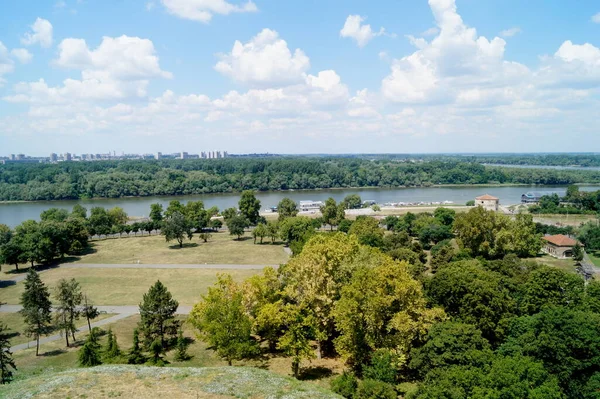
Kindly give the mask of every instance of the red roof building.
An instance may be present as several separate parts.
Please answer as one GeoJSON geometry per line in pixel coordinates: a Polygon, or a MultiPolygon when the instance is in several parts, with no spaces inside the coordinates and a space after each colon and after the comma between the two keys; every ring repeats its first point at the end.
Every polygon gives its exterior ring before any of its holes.
{"type": "Polygon", "coordinates": [[[542,238],[545,242],[544,252],[548,253],[548,254],[557,258],[569,258],[573,256],[573,247],[578,244],[583,247],[583,245],[576,240],[567,236],[561,234],[545,236],[542,238]]]}

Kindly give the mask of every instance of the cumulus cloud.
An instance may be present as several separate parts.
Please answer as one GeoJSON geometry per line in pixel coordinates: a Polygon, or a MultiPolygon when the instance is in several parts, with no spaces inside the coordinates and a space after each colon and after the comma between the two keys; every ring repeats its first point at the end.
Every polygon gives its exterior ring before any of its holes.
{"type": "Polygon", "coordinates": [[[349,15],[347,18],[343,27],[340,31],[340,37],[349,38],[354,39],[359,47],[363,47],[370,41],[377,36],[385,35],[385,29],[381,27],[378,32],[373,31],[369,24],[361,24],[367,19],[359,15],[349,15]]]}
{"type": "Polygon", "coordinates": [[[215,14],[226,15],[233,13],[241,13],[254,12],[258,11],[257,6],[250,0],[241,4],[234,4],[224,0],[160,0],[169,13],[181,18],[207,23],[210,22],[215,14]]]}
{"type": "Polygon", "coordinates": [[[264,29],[247,43],[236,41],[230,53],[221,56],[221,60],[215,65],[215,70],[222,74],[240,82],[258,86],[281,85],[296,83],[304,79],[305,73],[310,66],[310,60],[301,49],[297,49],[292,53],[288,47],[286,41],[280,38],[277,32],[269,29],[264,29]]]}
{"type": "Polygon", "coordinates": [[[51,23],[47,20],[38,17],[34,23],[30,27],[32,32],[27,32],[21,40],[22,44],[27,46],[39,43],[41,47],[47,48],[51,46],[53,41],[53,28],[51,23]]]}
{"type": "Polygon", "coordinates": [[[598,12],[598,13],[592,16],[591,20],[595,23],[599,23],[600,25],[600,12],[598,12]]]}
{"type": "Polygon", "coordinates": [[[9,56],[8,50],[4,44],[0,40],[0,87],[4,86],[5,80],[2,76],[9,73],[14,72],[14,62],[9,56]]]}
{"type": "Polygon", "coordinates": [[[30,63],[33,57],[33,55],[26,49],[22,48],[19,48],[11,50],[11,55],[17,59],[20,63],[25,64],[30,63]]]}
{"type": "Polygon", "coordinates": [[[507,29],[500,32],[500,35],[503,37],[512,37],[520,33],[521,33],[521,29],[517,27],[514,27],[507,29]]]}

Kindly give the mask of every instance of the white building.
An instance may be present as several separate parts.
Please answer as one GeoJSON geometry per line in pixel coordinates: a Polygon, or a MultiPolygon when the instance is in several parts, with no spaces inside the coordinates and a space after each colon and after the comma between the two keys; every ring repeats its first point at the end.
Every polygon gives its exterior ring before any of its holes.
{"type": "Polygon", "coordinates": [[[496,211],[498,211],[499,207],[499,198],[492,196],[488,194],[484,194],[486,195],[480,196],[475,198],[475,205],[480,206],[487,210],[496,211]]]}
{"type": "Polygon", "coordinates": [[[315,201],[309,200],[307,201],[300,201],[299,204],[299,210],[300,212],[304,212],[320,210],[321,206],[325,204],[321,201],[315,201]]]}

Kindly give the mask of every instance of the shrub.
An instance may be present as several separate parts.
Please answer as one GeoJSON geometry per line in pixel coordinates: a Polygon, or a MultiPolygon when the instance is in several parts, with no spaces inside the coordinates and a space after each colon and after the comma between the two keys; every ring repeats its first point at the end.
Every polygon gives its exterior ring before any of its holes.
{"type": "Polygon", "coordinates": [[[383,349],[378,349],[373,355],[370,363],[364,370],[364,378],[376,380],[391,384],[395,383],[397,371],[396,370],[393,363],[393,357],[389,350],[383,349]]]}
{"type": "Polygon", "coordinates": [[[346,398],[351,399],[355,396],[358,386],[358,382],[355,376],[350,372],[345,371],[340,375],[334,378],[331,382],[331,390],[336,393],[346,398]]]}
{"type": "Polygon", "coordinates": [[[387,383],[380,381],[369,379],[365,379],[359,384],[358,389],[355,395],[354,394],[354,399],[396,399],[397,395],[395,391],[393,386],[387,383]]]}

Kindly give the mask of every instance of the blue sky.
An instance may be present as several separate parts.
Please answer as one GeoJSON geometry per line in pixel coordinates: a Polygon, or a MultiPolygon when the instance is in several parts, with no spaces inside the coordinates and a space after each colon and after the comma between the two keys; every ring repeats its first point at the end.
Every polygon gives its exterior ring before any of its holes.
{"type": "Polygon", "coordinates": [[[0,155],[19,153],[46,155],[51,152],[162,152],[221,150],[237,153],[258,152],[302,153],[413,152],[497,152],[600,151],[598,121],[600,72],[600,5],[597,1],[437,0],[403,0],[368,2],[355,0],[251,0],[66,0],[30,2],[3,0],[0,23],[0,155]]]}

